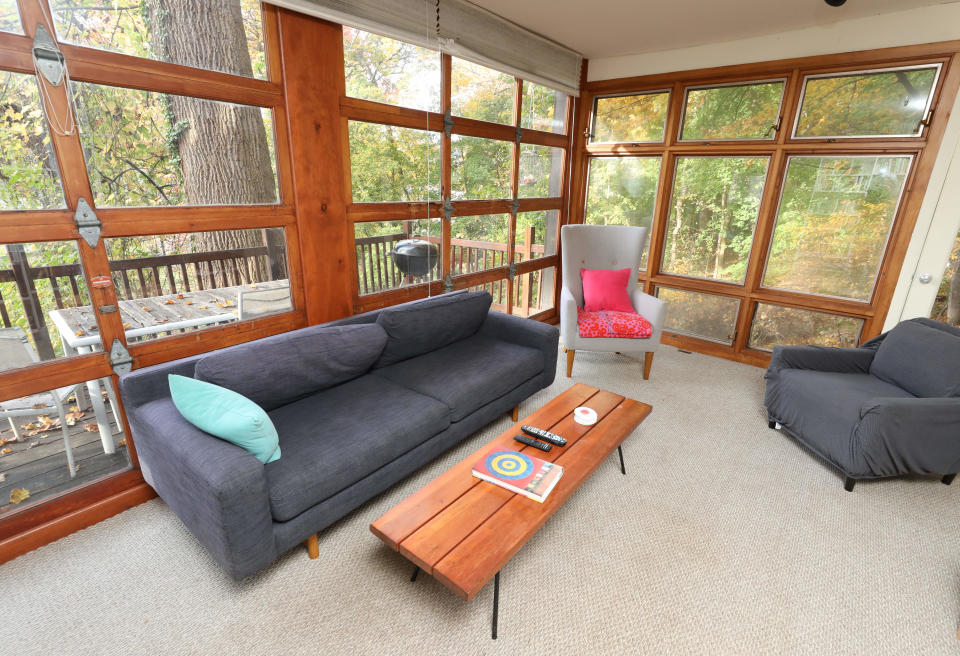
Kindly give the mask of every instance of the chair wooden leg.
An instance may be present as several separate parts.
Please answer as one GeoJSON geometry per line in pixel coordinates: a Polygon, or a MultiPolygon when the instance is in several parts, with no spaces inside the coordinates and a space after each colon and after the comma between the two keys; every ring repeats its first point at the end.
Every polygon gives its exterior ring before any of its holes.
{"type": "Polygon", "coordinates": [[[650,375],[654,354],[653,352],[646,352],[644,360],[643,379],[648,380],[650,375]]]}
{"type": "Polygon", "coordinates": [[[319,556],[318,534],[312,534],[304,543],[307,548],[309,559],[317,559],[319,556]]]}
{"type": "Polygon", "coordinates": [[[569,349],[569,350],[564,347],[564,351],[566,354],[566,375],[568,378],[572,376],[572,370],[574,361],[575,353],[575,349],[569,349]]]}
{"type": "Polygon", "coordinates": [[[519,404],[512,409],[511,415],[512,421],[516,422],[519,418],[519,404]]]}

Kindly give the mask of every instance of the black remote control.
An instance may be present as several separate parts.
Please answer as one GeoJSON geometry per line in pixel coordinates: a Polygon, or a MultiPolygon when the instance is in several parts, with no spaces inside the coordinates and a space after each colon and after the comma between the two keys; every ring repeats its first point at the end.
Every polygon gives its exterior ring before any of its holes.
{"type": "Polygon", "coordinates": [[[530,435],[539,439],[561,447],[567,445],[567,440],[559,435],[534,427],[526,425],[521,426],[521,430],[528,435],[530,435]]]}
{"type": "Polygon", "coordinates": [[[544,443],[524,435],[517,435],[513,438],[519,442],[541,450],[548,453],[552,448],[551,444],[544,443]]]}

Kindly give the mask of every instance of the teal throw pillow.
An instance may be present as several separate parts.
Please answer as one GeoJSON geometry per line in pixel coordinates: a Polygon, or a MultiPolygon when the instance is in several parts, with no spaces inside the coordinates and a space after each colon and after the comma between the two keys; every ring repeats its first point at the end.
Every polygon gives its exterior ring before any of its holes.
{"type": "Polygon", "coordinates": [[[184,418],[200,429],[245,449],[265,464],[279,459],[281,455],[277,431],[265,410],[249,399],[231,390],[192,378],[176,375],[167,375],[173,403],[184,418]]]}

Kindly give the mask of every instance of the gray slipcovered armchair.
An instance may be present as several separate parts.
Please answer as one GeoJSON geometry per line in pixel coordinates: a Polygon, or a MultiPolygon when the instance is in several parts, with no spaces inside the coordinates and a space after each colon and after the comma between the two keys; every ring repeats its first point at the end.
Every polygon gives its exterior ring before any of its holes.
{"type": "Polygon", "coordinates": [[[775,346],[767,373],[765,402],[770,428],[781,427],[841,471],[845,477],[845,488],[851,492],[856,480],[914,474],[942,476],[947,485],[960,469],[960,329],[930,319],[907,320],[858,348],[832,348],[812,346],[775,346]]]}

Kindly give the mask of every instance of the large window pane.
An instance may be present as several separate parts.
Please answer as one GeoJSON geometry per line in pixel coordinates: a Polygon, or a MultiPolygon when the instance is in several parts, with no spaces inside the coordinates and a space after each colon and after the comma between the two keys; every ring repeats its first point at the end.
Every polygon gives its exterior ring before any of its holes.
{"type": "Polygon", "coordinates": [[[537,197],[559,197],[562,193],[563,167],[563,158],[564,150],[560,148],[527,144],[521,144],[519,167],[519,173],[518,196],[522,198],[537,197]]]}
{"type": "Polygon", "coordinates": [[[846,156],[830,157],[794,156],[789,159],[768,261],[763,282],[764,286],[869,301],[911,162],[911,156],[846,156]]]}
{"type": "Polygon", "coordinates": [[[80,136],[96,204],[101,207],[128,207],[170,205],[263,204],[277,202],[278,198],[272,115],[269,109],[152,92],[82,83],[74,83],[80,136]]]}
{"type": "Polygon", "coordinates": [[[526,317],[554,308],[554,288],[556,273],[555,266],[516,276],[514,286],[513,314],[526,317]]]}
{"type": "Polygon", "coordinates": [[[920,121],[925,118],[938,72],[938,66],[867,73],[858,73],[824,76],[812,76],[805,79],[804,95],[795,130],[795,136],[808,138],[858,136],[908,136],[921,134],[920,121]]]}
{"type": "Polygon", "coordinates": [[[514,90],[515,82],[512,76],[457,58],[453,58],[451,80],[451,111],[453,115],[474,119],[505,124],[512,124],[514,90]]]}
{"type": "Polygon", "coordinates": [[[60,173],[47,129],[36,76],[0,71],[0,210],[63,208],[65,203],[60,181],[60,173]]]}
{"type": "Polygon", "coordinates": [[[960,326],[960,231],[954,242],[943,275],[940,279],[930,316],[931,318],[948,323],[955,326],[960,326]]]}
{"type": "Polygon", "coordinates": [[[586,224],[603,225],[629,225],[648,228],[647,240],[642,257],[641,268],[645,269],[647,265],[648,247],[661,164],[661,157],[624,157],[620,158],[592,158],[590,162],[585,220],[586,224]]]}
{"type": "Polygon", "coordinates": [[[518,262],[556,254],[557,235],[559,214],[559,210],[546,210],[548,211],[523,212],[517,213],[515,255],[518,262]]]}
{"type": "Polygon", "coordinates": [[[590,137],[591,143],[642,142],[656,142],[663,141],[670,92],[651,92],[624,96],[597,98],[594,107],[593,126],[590,137]]]}
{"type": "MultiPolygon", "coordinates": [[[[108,475],[129,468],[130,464],[122,422],[118,417],[113,389],[109,379],[74,383],[28,396],[0,401],[0,516],[20,510],[108,475]]],[[[9,333],[10,329],[0,329],[0,348],[9,353],[16,352],[20,345],[17,338],[9,333]]]]}
{"type": "Polygon", "coordinates": [[[815,311],[758,303],[747,345],[752,349],[771,350],[778,345],[809,345],[847,347],[856,347],[858,343],[864,320],[815,311]]]}
{"type": "Polygon", "coordinates": [[[564,126],[566,106],[568,97],[565,93],[525,81],[523,85],[521,128],[538,130],[562,134],[566,130],[564,126]]]}
{"type": "Polygon", "coordinates": [[[453,199],[502,199],[511,197],[510,177],[512,166],[512,146],[510,142],[454,135],[451,144],[451,195],[453,199]]]}
{"type": "Polygon", "coordinates": [[[782,81],[697,89],[687,90],[681,140],[774,139],[784,85],[782,81]]]}
{"type": "Polygon", "coordinates": [[[360,295],[375,293],[409,285],[426,283],[438,278],[441,237],[440,219],[403,221],[366,222],[354,224],[358,287],[360,295]]]}
{"type": "Polygon", "coordinates": [[[0,331],[6,338],[0,344],[6,350],[0,357],[0,370],[17,368],[38,360],[50,360],[99,346],[98,326],[92,309],[76,242],[70,241],[13,244],[0,246],[0,321],[4,327],[0,331]]]}
{"type": "Polygon", "coordinates": [[[357,98],[435,112],[440,112],[440,56],[438,52],[349,27],[343,27],[346,95],[357,98]]]}
{"type": "Polygon", "coordinates": [[[468,216],[453,217],[451,229],[451,269],[454,276],[467,274],[508,265],[509,216],[504,214],[468,216]]]}
{"type": "Polygon", "coordinates": [[[438,133],[378,124],[350,121],[349,128],[352,192],[354,202],[422,201],[440,199],[440,137],[438,133]]]}
{"type": "Polygon", "coordinates": [[[739,299],[677,289],[659,287],[655,290],[657,297],[667,302],[668,308],[665,329],[674,332],[731,345],[734,339],[736,320],[740,302],[739,299]]]}
{"type": "Polygon", "coordinates": [[[176,2],[136,2],[92,0],[50,0],[54,20],[59,40],[84,46],[193,67],[249,77],[266,78],[266,67],[260,5],[259,0],[195,0],[176,2]]]}
{"type": "Polygon", "coordinates": [[[674,274],[742,283],[744,279],[763,190],[768,162],[767,157],[680,157],[677,161],[670,215],[661,270],[674,274]]]}
{"type": "Polygon", "coordinates": [[[22,34],[23,30],[16,0],[0,0],[0,31],[22,34]]]}
{"type": "Polygon", "coordinates": [[[292,306],[283,228],[269,228],[106,239],[106,249],[119,302],[119,309],[128,342],[144,340],[291,310],[292,306]]]}

